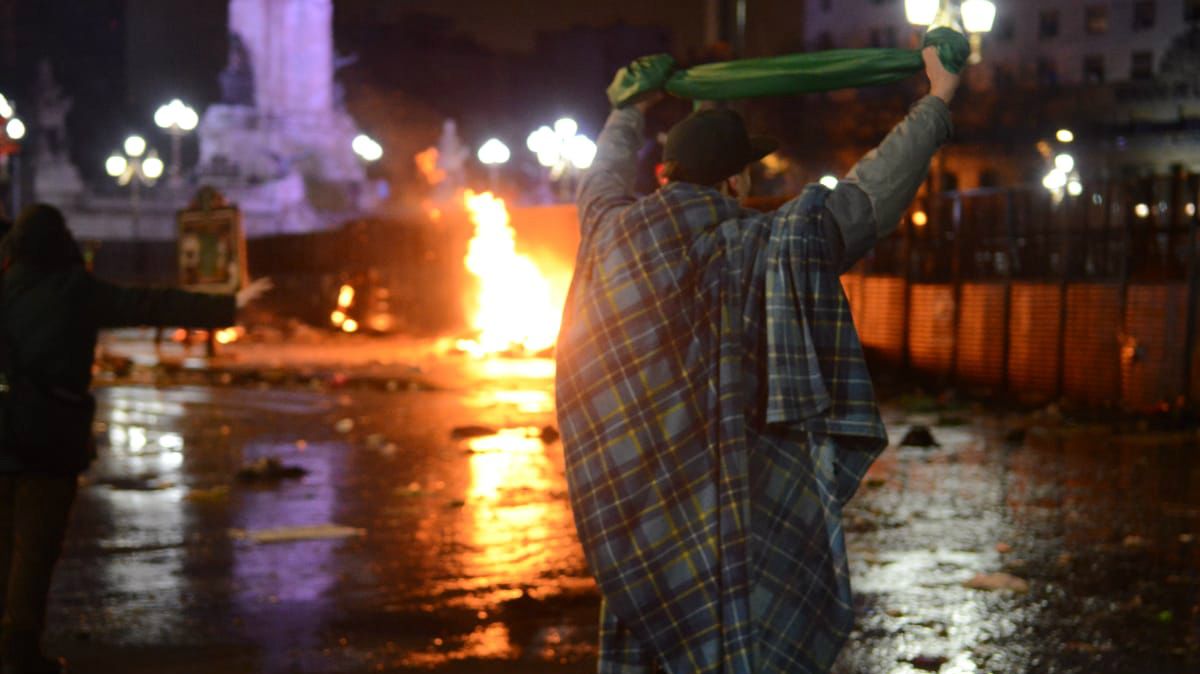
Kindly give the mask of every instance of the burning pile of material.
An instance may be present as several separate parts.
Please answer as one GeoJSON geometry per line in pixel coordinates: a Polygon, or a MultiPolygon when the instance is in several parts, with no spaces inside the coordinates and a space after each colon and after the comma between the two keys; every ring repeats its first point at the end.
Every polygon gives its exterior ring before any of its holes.
{"type": "Polygon", "coordinates": [[[478,282],[478,293],[472,318],[472,327],[478,335],[475,339],[457,341],[458,349],[477,357],[499,354],[534,355],[551,348],[557,339],[561,314],[561,301],[557,301],[551,283],[531,258],[516,251],[516,233],[510,225],[510,216],[504,201],[489,192],[477,194],[467,189],[464,195],[464,203],[475,229],[465,260],[466,267],[478,282]]]}
{"type": "Polygon", "coordinates": [[[358,322],[354,319],[349,317],[347,313],[354,302],[355,296],[355,289],[349,285],[344,285],[340,287],[337,303],[337,307],[331,314],[330,319],[332,324],[347,333],[355,333],[358,329],[358,322]]]}

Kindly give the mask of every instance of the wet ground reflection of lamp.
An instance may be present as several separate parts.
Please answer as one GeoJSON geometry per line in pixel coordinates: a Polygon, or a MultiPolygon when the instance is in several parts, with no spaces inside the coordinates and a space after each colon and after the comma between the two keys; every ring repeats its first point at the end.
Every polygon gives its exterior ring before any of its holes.
{"type": "Polygon", "coordinates": [[[116,180],[119,186],[131,186],[132,227],[131,235],[135,248],[135,270],[140,281],[143,277],[145,271],[140,236],[140,226],[141,186],[152,187],[162,175],[165,167],[155,150],[148,148],[145,139],[138,135],[132,135],[125,139],[123,146],[124,154],[115,153],[106,160],[105,167],[107,173],[116,180]]]}

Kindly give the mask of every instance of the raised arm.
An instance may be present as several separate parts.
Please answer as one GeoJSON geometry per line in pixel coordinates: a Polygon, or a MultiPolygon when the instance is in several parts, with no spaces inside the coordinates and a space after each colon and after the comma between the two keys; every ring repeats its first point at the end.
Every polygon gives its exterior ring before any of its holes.
{"type": "Polygon", "coordinates": [[[841,269],[848,269],[881,240],[893,232],[926,176],[932,156],[952,134],[952,124],[948,105],[958,85],[958,77],[947,72],[931,49],[925,49],[925,60],[931,83],[931,93],[916,103],[906,118],[894,128],[880,145],[863,157],[833,191],[826,204],[842,240],[841,269]]]}
{"type": "Polygon", "coordinates": [[[236,317],[236,302],[233,294],[213,294],[189,292],[172,288],[122,287],[89,276],[88,289],[89,297],[88,309],[92,312],[96,324],[101,327],[152,326],[172,326],[190,328],[214,328],[234,325],[236,317]]]}
{"type": "Polygon", "coordinates": [[[612,111],[597,141],[597,153],[593,165],[585,174],[579,185],[577,198],[582,240],[588,240],[595,230],[601,227],[623,209],[636,200],[633,188],[636,176],[638,150],[642,147],[645,122],[644,110],[650,103],[645,102],[612,111]]]}

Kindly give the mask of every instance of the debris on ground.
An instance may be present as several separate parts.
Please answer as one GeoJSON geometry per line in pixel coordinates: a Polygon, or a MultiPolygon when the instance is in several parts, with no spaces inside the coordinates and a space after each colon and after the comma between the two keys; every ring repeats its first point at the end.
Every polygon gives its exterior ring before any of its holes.
{"type": "Polygon", "coordinates": [[[917,669],[925,671],[939,671],[946,662],[948,662],[948,658],[941,656],[937,656],[920,655],[906,661],[917,669]]]}
{"type": "Polygon", "coordinates": [[[552,426],[547,425],[541,429],[540,436],[541,440],[546,444],[550,444],[559,440],[561,436],[558,430],[552,426]]]}
{"type": "Polygon", "coordinates": [[[227,485],[217,485],[210,488],[194,488],[188,491],[184,498],[188,501],[200,503],[210,503],[223,501],[228,497],[230,490],[227,485]]]}
{"type": "Polygon", "coordinates": [[[1023,445],[1025,442],[1027,434],[1027,430],[1024,428],[1013,428],[1006,433],[1004,437],[1004,443],[1011,445],[1023,445]]]}
{"type": "Polygon", "coordinates": [[[1012,546],[1005,542],[998,542],[995,547],[997,553],[1002,554],[1006,554],[1012,551],[1012,546]]]}
{"type": "Polygon", "coordinates": [[[156,475],[142,475],[131,477],[116,477],[100,480],[93,483],[99,486],[106,486],[117,491],[160,491],[175,487],[175,482],[163,479],[156,475]]]}
{"type": "Polygon", "coordinates": [[[988,591],[1010,591],[1018,593],[1028,592],[1030,586],[1026,580],[1003,572],[995,573],[980,573],[963,583],[964,588],[988,591]]]}
{"type": "Polygon", "coordinates": [[[241,482],[269,482],[287,479],[296,479],[304,477],[309,471],[299,466],[283,464],[279,458],[273,456],[260,458],[253,463],[238,470],[236,477],[241,482]]]}
{"type": "Polygon", "coordinates": [[[940,445],[934,438],[929,428],[922,425],[913,425],[905,435],[900,444],[901,446],[922,447],[939,447],[940,445]]]}
{"type": "Polygon", "coordinates": [[[312,540],[321,540],[338,539],[365,536],[365,529],[333,524],[320,524],[276,528],[253,531],[238,529],[229,529],[229,536],[236,540],[246,540],[260,544],[312,540]]]}
{"type": "Polygon", "coordinates": [[[497,429],[479,425],[466,425],[455,427],[451,432],[451,438],[458,440],[494,435],[498,433],[497,429]]]}

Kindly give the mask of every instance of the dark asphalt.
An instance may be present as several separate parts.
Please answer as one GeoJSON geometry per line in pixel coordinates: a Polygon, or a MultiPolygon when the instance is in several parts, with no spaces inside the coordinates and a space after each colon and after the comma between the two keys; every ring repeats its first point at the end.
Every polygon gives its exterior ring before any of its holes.
{"type": "MultiPolygon", "coordinates": [[[[594,671],[597,597],[573,534],[558,442],[538,436],[553,420],[550,380],[467,368],[449,388],[397,385],[274,385],[242,378],[230,386],[111,386],[100,391],[100,458],[83,485],[53,592],[47,647],[70,658],[75,672],[573,672],[594,671]],[[238,469],[268,456],[308,472],[299,479],[238,481],[238,469]],[[261,535],[296,536],[296,526],[317,526],[295,540],[257,542],[261,535]],[[466,425],[498,433],[455,438],[466,425]]],[[[1200,462],[1195,434],[1115,434],[1106,428],[1065,426],[1056,420],[961,411],[955,419],[915,418],[893,405],[887,415],[896,442],[912,422],[929,422],[942,448],[889,448],[849,508],[846,519],[860,619],[837,673],[926,672],[1200,673],[1200,515],[1200,462]],[[1026,581],[1025,591],[969,589],[963,585],[978,574],[999,572],[1026,581]],[[1020,442],[1005,441],[1011,429],[1033,425],[1020,442]]]]}

